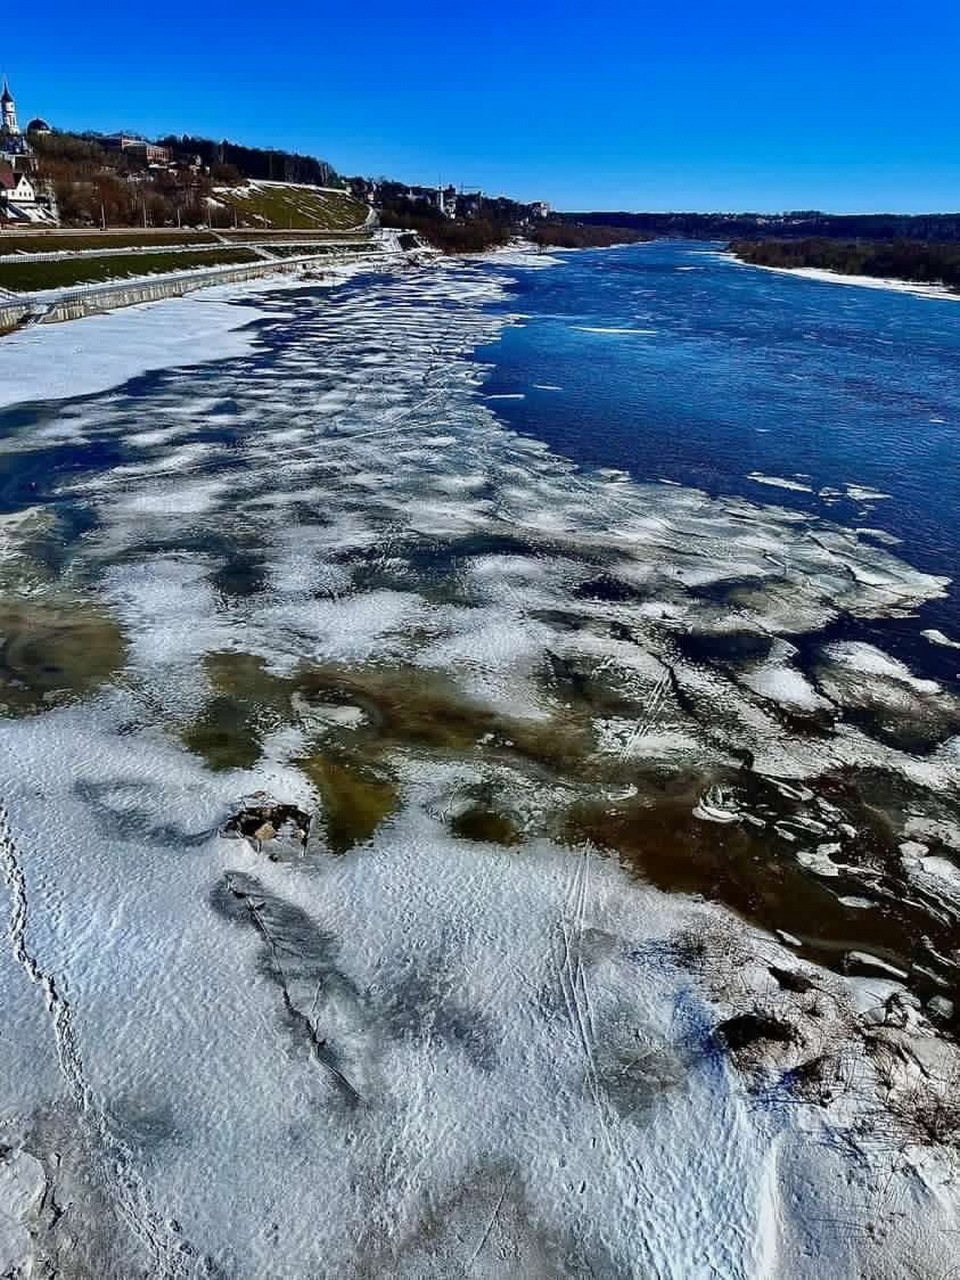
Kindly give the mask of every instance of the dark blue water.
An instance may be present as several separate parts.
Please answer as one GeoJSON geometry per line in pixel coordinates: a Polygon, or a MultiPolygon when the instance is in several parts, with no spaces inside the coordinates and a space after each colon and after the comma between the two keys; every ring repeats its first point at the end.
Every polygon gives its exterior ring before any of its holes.
{"type": "MultiPolygon", "coordinates": [[[[742,266],[724,257],[715,246],[657,242],[610,251],[566,254],[553,269],[520,271],[514,304],[528,318],[478,355],[495,366],[487,392],[525,398],[495,400],[496,411],[518,430],[535,436],[584,465],[624,468],[640,479],[661,478],[812,512],[845,525],[882,529],[904,540],[895,553],[924,570],[953,576],[960,565],[960,302],[812,280],[742,266]],[[819,495],[818,491],[853,483],[891,495],[877,502],[819,495]],[[751,470],[809,485],[810,493],[775,488],[747,479],[751,470]]],[[[960,633],[960,611],[953,591],[950,599],[924,607],[921,625],[960,633]]],[[[921,642],[924,661],[952,676],[960,661],[921,642]]],[[[917,622],[892,630],[916,637],[917,622]]]]}

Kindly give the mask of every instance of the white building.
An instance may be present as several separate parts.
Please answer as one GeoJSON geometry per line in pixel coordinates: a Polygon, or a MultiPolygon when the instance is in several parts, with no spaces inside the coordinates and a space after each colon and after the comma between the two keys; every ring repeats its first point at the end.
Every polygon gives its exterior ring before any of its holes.
{"type": "Polygon", "coordinates": [[[17,118],[16,105],[5,76],[0,97],[0,224],[35,224],[60,225],[52,185],[36,176],[37,160],[26,136],[21,133],[17,118]]]}
{"type": "Polygon", "coordinates": [[[56,209],[51,196],[42,189],[34,178],[23,172],[16,172],[6,164],[0,164],[0,223],[21,223],[58,225],[56,209]]]}

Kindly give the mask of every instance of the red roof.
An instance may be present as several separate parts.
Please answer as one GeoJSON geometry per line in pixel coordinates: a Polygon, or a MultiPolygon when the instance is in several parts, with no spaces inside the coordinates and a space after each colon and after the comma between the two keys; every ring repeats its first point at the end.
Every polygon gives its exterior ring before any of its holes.
{"type": "Polygon", "coordinates": [[[14,173],[12,169],[6,166],[0,166],[0,188],[13,190],[19,181],[19,176],[14,173]]]}

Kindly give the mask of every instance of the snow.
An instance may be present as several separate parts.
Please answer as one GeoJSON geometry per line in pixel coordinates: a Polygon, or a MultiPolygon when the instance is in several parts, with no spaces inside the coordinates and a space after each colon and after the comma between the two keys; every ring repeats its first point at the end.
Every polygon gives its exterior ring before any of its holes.
{"type": "Polygon", "coordinates": [[[950,287],[903,280],[899,279],[847,274],[819,268],[788,268],[743,262],[730,252],[719,255],[738,265],[819,282],[887,290],[909,294],[916,297],[933,300],[960,300],[960,293],[950,287]]]}
{"type": "Polygon", "coordinates": [[[889,499],[891,495],[871,487],[852,483],[847,483],[845,486],[847,496],[854,500],[865,502],[889,499]]]}
{"type": "Polygon", "coordinates": [[[46,1181],[41,1163],[26,1152],[21,1151],[0,1156],[0,1268],[4,1274],[28,1274],[31,1268],[32,1244],[26,1221],[37,1206],[46,1186],[46,1181]]]}
{"type": "Polygon", "coordinates": [[[748,474],[748,478],[757,483],[793,491],[809,493],[813,491],[810,485],[792,479],[767,475],[755,471],[748,474]]]}
{"type": "Polygon", "coordinates": [[[782,640],[778,640],[773,643],[766,659],[747,669],[740,677],[742,683],[761,696],[787,707],[805,712],[812,712],[830,709],[830,702],[819,694],[808,679],[790,663],[797,653],[796,647],[782,640]]]}
{"type": "MultiPolygon", "coordinates": [[[[718,1017],[714,994],[670,959],[670,939],[689,929],[709,936],[721,913],[632,884],[608,862],[537,844],[518,857],[486,846],[481,857],[412,810],[361,855],[326,862],[311,876],[203,832],[235,797],[261,787],[303,794],[281,765],[217,776],[153,731],[118,739],[114,728],[131,710],[120,699],[15,724],[4,745],[2,784],[17,813],[16,848],[27,870],[31,952],[69,994],[77,1064],[93,1112],[109,1130],[116,1099],[134,1095],[167,1117],[177,1139],[152,1138],[143,1157],[118,1145],[119,1174],[151,1204],[156,1274],[171,1274],[181,1234],[228,1274],[343,1272],[350,1259],[391,1239],[402,1252],[390,1274],[425,1274],[412,1249],[425,1201],[444,1204],[453,1230],[442,1247],[443,1268],[468,1266],[498,1200],[520,1196],[525,1216],[582,1253],[587,1266],[643,1267],[663,1277],[751,1277],[762,1264],[787,1277],[823,1274],[782,1248],[781,1232],[802,1232],[823,1156],[801,1134],[794,1107],[782,1115],[759,1108],[704,1037],[718,1017]],[[277,983],[262,980],[263,942],[231,884],[261,901],[260,929],[294,930],[285,946],[313,947],[286,980],[292,1003],[338,1051],[339,1066],[363,1099],[359,1114],[338,1102],[338,1087],[279,1015],[277,983]],[[42,780],[48,801],[43,814],[21,803],[42,780]],[[776,1154],[786,1140],[798,1163],[783,1165],[776,1154]],[[231,915],[210,907],[226,895],[231,915]],[[516,1106],[516,1081],[523,1080],[523,1109],[516,1106]],[[686,1194],[696,1169],[697,1197],[686,1194]],[[462,1189],[479,1187],[477,1204],[462,1189]]],[[[37,1196],[35,1160],[31,1181],[5,1190],[8,1217],[37,1196]]],[[[862,1189],[856,1186],[834,1205],[856,1219],[862,1189]]],[[[792,964],[767,943],[764,957],[792,964]]],[[[903,1175],[888,1169],[896,1194],[903,1175]]]]}
{"type": "Polygon", "coordinates": [[[877,677],[905,685],[919,693],[940,693],[940,686],[934,681],[915,677],[905,663],[891,657],[876,647],[863,642],[851,641],[836,643],[825,647],[824,654],[842,668],[862,676],[877,677]]]}
{"type": "Polygon", "coordinates": [[[201,360],[227,359],[248,353],[255,345],[255,334],[246,328],[264,315],[254,309],[206,299],[199,293],[188,298],[170,299],[55,325],[37,326],[6,336],[0,343],[0,407],[35,400],[52,400],[100,392],[149,371],[201,360]]]}
{"type": "Polygon", "coordinates": [[[932,643],[945,647],[960,649],[960,642],[952,639],[939,629],[930,628],[922,630],[921,634],[932,643]]]}
{"type": "MultiPolygon", "coordinates": [[[[0,778],[13,836],[3,843],[12,942],[0,971],[7,1029],[0,1039],[4,1123],[34,1163],[73,1149],[36,1122],[55,1103],[119,1222],[94,1274],[178,1276],[252,1276],[647,1275],[682,1280],[938,1273],[956,1206],[946,1157],[895,1129],[864,1034],[909,1037],[891,1069],[893,1091],[911,1086],[910,1057],[950,1065],[947,1052],[916,1009],[888,1027],[885,1002],[904,1004],[900,971],[854,982],[810,964],[716,905],[657,891],[587,844],[558,844],[542,830],[573,802],[629,800],[644,769],[677,760],[706,779],[686,803],[704,839],[729,839],[768,821],[739,782],[709,785],[709,772],[754,756],[753,777],[797,811],[776,847],[836,881],[845,814],[817,806],[817,780],[831,769],[870,767],[934,787],[960,784],[957,753],[912,757],[854,727],[794,734],[781,712],[831,709],[787,637],[838,617],[903,617],[947,587],[852,532],[782,508],[578,469],[540,443],[511,434],[479,392],[483,374],[461,354],[493,340],[509,316],[483,309],[508,297],[510,258],[451,264],[344,293],[330,307],[310,297],[225,310],[290,326],[270,352],[217,317],[177,377],[148,392],[45,411],[45,438],[11,429],[10,450],[88,439],[125,456],[121,465],[71,472],[57,491],[95,517],[70,568],[122,625],[130,648],[122,679],[74,704],[4,723],[0,778]],[[180,739],[211,696],[206,659],[223,653],[258,657],[276,683],[330,663],[363,678],[448,687],[450,724],[478,723],[477,747],[461,751],[392,740],[376,698],[263,705],[255,765],[212,769],[180,739]],[[301,762],[329,733],[396,776],[398,808],[370,837],[337,858],[325,846],[322,802],[301,762]],[[319,815],[307,850],[275,859],[216,834],[241,799],[263,790],[319,815]],[[718,1048],[722,1020],[758,1008],[789,1021],[797,1039],[744,1060],[718,1048]],[[522,830],[514,849],[454,836],[448,821],[477,793],[499,796],[522,830]],[[685,659],[684,638],[762,635],[766,657],[729,666],[685,659]],[[823,1054],[847,1083],[837,1100],[799,1102],[787,1073],[823,1054]],[[552,748],[583,734],[571,771],[509,749],[507,728],[552,748]],[[232,551],[250,553],[264,586],[244,594],[219,583],[232,551]],[[812,995],[780,989],[769,966],[804,972],[812,995]],[[718,606],[705,588],[748,580],[736,604],[718,606]],[[883,1219],[885,1236],[856,1228],[883,1219]]],[[[839,693],[882,706],[895,686],[925,711],[940,689],[876,647],[833,644],[823,661],[839,693]]],[[[0,1181],[0,1259],[22,1267],[40,1227],[33,1164],[0,1181]]],[[[142,345],[154,311],[144,307],[82,332],[142,345]]],[[[4,568],[23,566],[39,511],[2,525],[4,568]]],[[[947,857],[901,849],[945,889],[947,857]]],[[[136,363],[120,343],[106,386],[136,363]]],[[[85,363],[84,351],[62,355],[64,386],[85,363]]],[[[158,333],[155,359],[184,360],[158,333]]],[[[41,344],[74,325],[37,331],[41,344]]]]}
{"type": "MultiPolygon", "coordinates": [[[[38,400],[55,400],[99,393],[147,372],[207,361],[223,361],[251,353],[258,346],[255,323],[272,315],[245,301],[241,306],[238,301],[286,287],[302,287],[302,282],[264,277],[242,284],[212,286],[183,297],[141,304],[58,324],[36,325],[7,335],[0,340],[0,408],[38,400]]],[[[328,285],[341,281],[361,268],[349,265],[331,270],[328,285]]]]}
{"type": "Polygon", "coordinates": [[[586,333],[632,336],[655,336],[658,330],[630,327],[576,326],[571,327],[577,330],[586,333]]]}

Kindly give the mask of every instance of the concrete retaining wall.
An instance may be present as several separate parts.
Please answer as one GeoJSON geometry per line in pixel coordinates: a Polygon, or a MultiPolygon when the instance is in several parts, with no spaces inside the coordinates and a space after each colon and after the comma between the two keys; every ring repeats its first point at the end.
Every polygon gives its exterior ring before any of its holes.
{"type": "Polygon", "coordinates": [[[388,247],[367,253],[325,254],[273,260],[241,265],[205,268],[186,272],[174,272],[148,279],[81,286],[68,290],[19,295],[0,295],[0,332],[21,326],[25,323],[50,323],[73,319],[121,307],[183,295],[188,292],[215,285],[237,283],[272,275],[294,273],[309,267],[318,268],[349,262],[385,263],[392,255],[388,247]]]}

